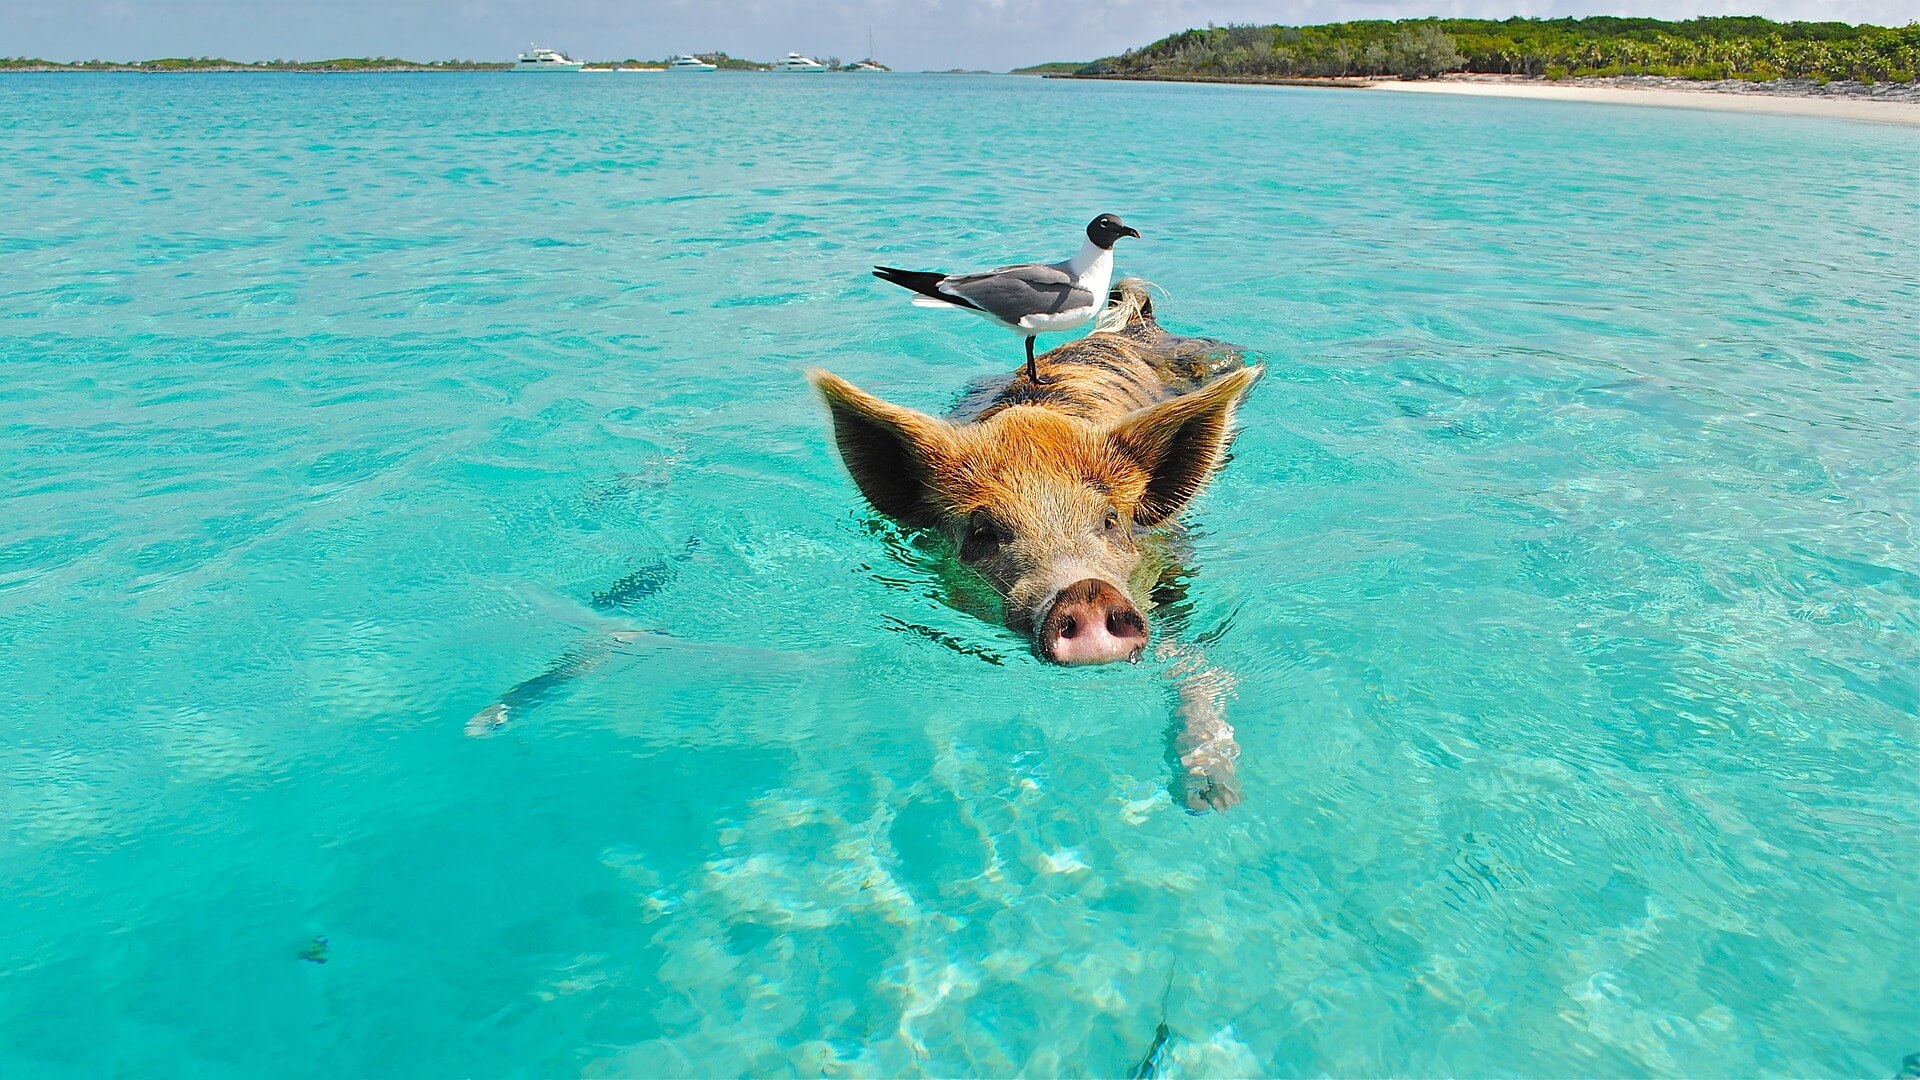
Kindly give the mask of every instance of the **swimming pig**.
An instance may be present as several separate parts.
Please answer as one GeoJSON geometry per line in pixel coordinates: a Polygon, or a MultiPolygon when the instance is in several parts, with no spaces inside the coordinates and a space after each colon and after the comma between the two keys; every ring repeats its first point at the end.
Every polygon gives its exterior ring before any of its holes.
{"type": "MultiPolygon", "coordinates": [[[[1153,595],[1178,595],[1175,517],[1203,487],[1225,456],[1234,408],[1258,376],[1231,345],[1161,332],[1142,284],[1121,281],[1095,333],[1039,358],[1047,382],[998,379],[962,400],[954,423],[881,401],[822,371],[811,376],[829,405],[841,454],[869,503],[909,526],[943,531],[953,542],[960,578],[986,582],[1001,599],[1006,622],[1030,637],[1043,659],[1074,664],[1138,658],[1148,645],[1153,595]]],[[[1193,646],[1160,641],[1155,651],[1177,683],[1182,726],[1172,740],[1188,808],[1224,810],[1241,800],[1234,765],[1239,751],[1221,708],[1232,682],[1193,646]]],[[[474,714],[465,725],[467,736],[490,737],[610,661],[669,648],[710,652],[769,666],[793,662],[791,656],[729,644],[702,644],[624,628],[583,643],[474,714]]],[[[692,539],[683,554],[630,575],[595,597],[595,607],[616,607],[660,589],[698,549],[692,539]]]]}
{"type": "MultiPolygon", "coordinates": [[[[1226,457],[1235,409],[1261,373],[1234,348],[1215,341],[1171,336],[1158,327],[1143,282],[1119,282],[1095,333],[1040,357],[1038,384],[1022,373],[964,401],[952,419],[939,419],[882,400],[823,370],[808,375],[828,407],[841,460],[872,508],[906,526],[943,533],[956,557],[1000,594],[1006,625],[1029,638],[1038,658],[1067,666],[1140,659],[1153,633],[1148,615],[1155,586],[1173,567],[1165,535],[1176,517],[1202,489],[1226,457]]],[[[1225,680],[1191,653],[1174,649],[1188,725],[1180,740],[1189,806],[1222,808],[1238,801],[1231,730],[1218,715],[1225,680]]]]}

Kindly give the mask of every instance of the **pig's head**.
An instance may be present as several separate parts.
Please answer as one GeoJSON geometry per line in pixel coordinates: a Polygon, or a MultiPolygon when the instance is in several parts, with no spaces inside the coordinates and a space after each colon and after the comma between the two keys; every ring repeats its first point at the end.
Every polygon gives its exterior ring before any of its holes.
{"type": "Polygon", "coordinates": [[[1146,599],[1158,570],[1142,565],[1141,534],[1167,522],[1202,490],[1224,457],[1231,435],[1233,410],[1260,373],[1248,367],[1103,425],[1035,406],[1008,407],[974,423],[957,425],[881,400],[822,370],[809,376],[829,407],[841,458],[864,496],[877,511],[909,527],[940,530],[952,541],[959,560],[989,582],[1001,596],[1007,625],[1031,638],[1038,657],[1066,665],[1138,659],[1149,640],[1146,599]]]}

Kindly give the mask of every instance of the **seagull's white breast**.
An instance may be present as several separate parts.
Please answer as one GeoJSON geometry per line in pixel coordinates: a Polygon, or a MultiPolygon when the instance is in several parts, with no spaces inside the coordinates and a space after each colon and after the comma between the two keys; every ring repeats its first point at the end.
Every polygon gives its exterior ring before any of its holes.
{"type": "Polygon", "coordinates": [[[1106,306],[1114,268],[1112,249],[1101,249],[1089,241],[1067,266],[1068,272],[1074,275],[1076,284],[1092,293],[1093,305],[1027,316],[1020,320],[1019,327],[1039,333],[1062,332],[1075,329],[1092,320],[1106,306]]]}

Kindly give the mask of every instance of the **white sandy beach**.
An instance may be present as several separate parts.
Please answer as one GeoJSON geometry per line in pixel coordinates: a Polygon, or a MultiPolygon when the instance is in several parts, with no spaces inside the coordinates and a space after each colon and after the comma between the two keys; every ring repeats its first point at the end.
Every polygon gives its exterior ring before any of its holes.
{"type": "Polygon", "coordinates": [[[1870,100],[1846,97],[1806,97],[1669,89],[1637,89],[1476,78],[1443,78],[1421,81],[1385,81],[1374,83],[1366,89],[1399,92],[1452,94],[1793,115],[1920,125],[1920,103],[1870,100]]]}

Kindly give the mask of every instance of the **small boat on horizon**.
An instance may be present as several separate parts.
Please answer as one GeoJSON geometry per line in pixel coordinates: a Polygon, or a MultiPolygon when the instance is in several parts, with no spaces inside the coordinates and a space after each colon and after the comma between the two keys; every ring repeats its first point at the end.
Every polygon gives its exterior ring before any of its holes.
{"type": "Polygon", "coordinates": [[[706,62],[690,54],[682,54],[675,57],[664,69],[669,72],[711,72],[717,70],[717,66],[706,62]]]}
{"type": "Polygon", "coordinates": [[[892,69],[880,63],[874,58],[877,54],[871,29],[869,32],[869,54],[867,58],[858,61],[841,70],[852,72],[873,72],[890,73],[892,69]]]}
{"type": "Polygon", "coordinates": [[[557,50],[531,46],[529,52],[518,55],[516,63],[510,70],[516,72],[578,72],[585,66],[584,62],[573,60],[557,50]]]}
{"type": "Polygon", "coordinates": [[[786,57],[771,64],[768,70],[776,72],[827,72],[828,68],[813,59],[794,52],[789,52],[786,57]]]}

